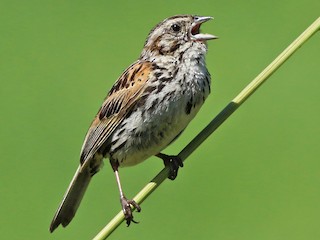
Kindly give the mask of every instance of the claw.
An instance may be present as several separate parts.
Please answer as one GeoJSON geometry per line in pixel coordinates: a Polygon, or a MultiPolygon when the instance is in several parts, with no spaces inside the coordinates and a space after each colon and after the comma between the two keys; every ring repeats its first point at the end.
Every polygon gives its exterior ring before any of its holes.
{"type": "Polygon", "coordinates": [[[123,196],[120,200],[122,207],[123,212],[126,220],[127,226],[128,227],[129,227],[131,222],[136,223],[140,223],[134,220],[133,219],[132,210],[131,206],[137,210],[137,212],[139,212],[141,211],[141,207],[133,200],[129,200],[124,197],[123,196]]]}
{"type": "Polygon", "coordinates": [[[160,153],[156,155],[156,156],[162,159],[165,165],[165,166],[169,166],[170,170],[168,177],[170,180],[174,180],[177,176],[179,167],[184,167],[182,159],[178,156],[171,155],[167,155],[160,153]]]}

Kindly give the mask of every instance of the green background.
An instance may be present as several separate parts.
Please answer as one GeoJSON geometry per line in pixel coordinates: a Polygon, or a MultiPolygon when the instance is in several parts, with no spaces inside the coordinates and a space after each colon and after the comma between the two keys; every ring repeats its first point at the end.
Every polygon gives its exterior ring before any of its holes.
{"type": "MultiPolygon", "coordinates": [[[[165,153],[172,154],[178,153],[207,123],[292,41],[319,16],[320,2],[316,0],[286,1],[273,0],[265,1],[184,0],[180,1],[73,1],[51,0],[8,1],[0,0],[0,7],[0,134],[0,239],[91,239],[120,209],[115,179],[107,161],[102,171],[96,175],[90,186],[75,218],[67,228],[59,228],[51,235],[48,230],[53,215],[78,165],[79,153],[85,133],[108,90],[123,70],[138,57],[148,33],[153,26],[168,16],[187,13],[214,16],[215,20],[203,25],[203,31],[220,36],[219,40],[210,41],[207,63],[213,78],[212,93],[203,108],[179,140],[166,149],[165,153]]],[[[320,125],[319,103],[320,99],[320,33],[309,41],[272,76],[264,86],[260,89],[187,160],[176,181],[167,181],[142,204],[142,213],[135,213],[135,218],[141,223],[128,228],[123,223],[109,239],[273,239],[320,239],[320,149],[319,145],[320,125]]],[[[121,169],[121,176],[126,196],[133,197],[162,167],[162,162],[154,157],[136,167],[121,169]]]]}

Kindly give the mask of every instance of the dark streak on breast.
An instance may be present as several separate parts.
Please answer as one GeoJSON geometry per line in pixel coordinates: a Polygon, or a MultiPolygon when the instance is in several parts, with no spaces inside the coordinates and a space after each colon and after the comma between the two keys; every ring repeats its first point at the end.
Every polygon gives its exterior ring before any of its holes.
{"type": "Polygon", "coordinates": [[[158,70],[156,69],[163,70],[168,70],[166,68],[162,67],[161,67],[155,63],[152,64],[153,70],[158,70]]]}
{"type": "Polygon", "coordinates": [[[158,103],[159,101],[159,99],[157,98],[155,99],[154,99],[149,109],[150,110],[154,110],[154,109],[158,103]]]}
{"type": "Polygon", "coordinates": [[[179,62],[182,62],[182,60],[184,56],[185,51],[182,51],[179,57],[179,62]]]}
{"type": "Polygon", "coordinates": [[[159,93],[165,86],[165,84],[164,83],[160,83],[158,86],[156,94],[157,93],[159,93]]]}
{"type": "Polygon", "coordinates": [[[191,111],[192,105],[193,104],[189,101],[186,106],[185,111],[187,115],[189,115],[191,111]]]}
{"type": "Polygon", "coordinates": [[[145,92],[149,94],[153,92],[157,87],[155,86],[148,86],[145,90],[145,92]]]}
{"type": "Polygon", "coordinates": [[[162,75],[164,74],[161,72],[156,72],[155,74],[156,78],[158,78],[162,75]]]}
{"type": "Polygon", "coordinates": [[[211,91],[210,80],[208,76],[206,76],[206,81],[208,85],[209,90],[209,94],[211,91]]]}
{"type": "Polygon", "coordinates": [[[188,102],[186,106],[186,107],[185,111],[187,115],[189,115],[193,106],[194,106],[193,99],[193,97],[191,97],[191,98],[188,102]]]}
{"type": "Polygon", "coordinates": [[[175,94],[176,93],[175,90],[172,91],[166,94],[166,97],[169,101],[171,97],[172,98],[175,94]]]}
{"type": "Polygon", "coordinates": [[[172,77],[163,77],[159,79],[160,81],[165,82],[169,82],[174,78],[172,77]]]}
{"type": "Polygon", "coordinates": [[[136,104],[135,109],[145,105],[146,99],[147,99],[149,95],[148,94],[144,94],[146,95],[141,96],[139,100],[138,100],[136,104]]]}

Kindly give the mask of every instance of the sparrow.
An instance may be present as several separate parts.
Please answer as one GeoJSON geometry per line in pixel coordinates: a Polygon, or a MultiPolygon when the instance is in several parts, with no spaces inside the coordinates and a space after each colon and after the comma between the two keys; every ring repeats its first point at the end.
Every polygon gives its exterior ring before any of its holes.
{"type": "Polygon", "coordinates": [[[127,199],[123,192],[119,175],[119,167],[133,166],[153,156],[161,158],[166,166],[170,167],[169,179],[173,180],[177,177],[178,169],[184,165],[179,157],[160,153],[180,135],[197,113],[210,93],[211,77],[206,67],[205,56],[207,49],[207,40],[216,39],[215,35],[200,33],[200,25],[213,17],[189,15],[177,15],[168,18],[161,22],[152,29],[146,40],[140,58],[125,70],[112,87],[92,123],[85,137],[80,156],[80,164],[55,214],[50,226],[51,233],[61,224],[65,228],[73,218],[77,210],[91,179],[102,167],[104,158],[108,158],[114,172],[119,190],[121,207],[128,226],[132,222],[136,223],[132,214],[132,206],[139,212],[142,208],[133,200],[127,199]]]}

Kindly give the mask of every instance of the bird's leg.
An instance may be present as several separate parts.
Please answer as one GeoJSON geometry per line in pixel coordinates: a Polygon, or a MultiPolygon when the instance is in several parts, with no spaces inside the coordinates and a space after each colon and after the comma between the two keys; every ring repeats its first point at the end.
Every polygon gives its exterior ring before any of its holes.
{"type": "Polygon", "coordinates": [[[169,167],[170,170],[168,178],[171,180],[174,180],[177,176],[179,167],[183,167],[183,163],[182,159],[178,156],[168,155],[162,153],[158,153],[156,156],[162,159],[164,163],[164,165],[169,167]]]}
{"type": "Polygon", "coordinates": [[[126,220],[127,226],[129,226],[131,222],[137,223],[133,218],[131,206],[137,210],[139,212],[141,211],[141,207],[133,200],[129,200],[124,196],[121,184],[119,175],[118,170],[119,165],[118,162],[114,162],[113,160],[110,160],[111,165],[115,174],[118,187],[120,195],[120,201],[124,215],[126,220]]]}

